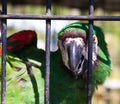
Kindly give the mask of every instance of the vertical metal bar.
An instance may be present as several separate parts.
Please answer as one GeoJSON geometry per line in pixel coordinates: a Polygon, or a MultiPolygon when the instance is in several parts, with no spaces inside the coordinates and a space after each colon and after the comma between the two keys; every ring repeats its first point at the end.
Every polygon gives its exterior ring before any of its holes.
{"type": "MultiPolygon", "coordinates": [[[[49,97],[50,93],[49,95],[50,90],[49,92],[50,86],[50,44],[51,30],[51,21],[52,20],[48,19],[46,21],[46,66],[45,81],[45,104],[49,104],[49,97]]],[[[51,13],[51,0],[47,0],[46,3],[47,1],[46,14],[46,15],[50,15],[51,13]]]]}
{"type": "MultiPolygon", "coordinates": [[[[89,29],[88,42],[88,75],[87,73],[88,77],[88,81],[87,94],[87,104],[91,104],[92,90],[92,52],[93,48],[92,44],[93,38],[93,20],[89,20],[89,29]]],[[[93,0],[89,0],[89,16],[93,16],[94,7],[93,4],[93,0]]]]}
{"type": "MultiPolygon", "coordinates": [[[[2,25],[1,23],[2,27],[1,33],[2,39],[2,74],[1,89],[1,104],[6,104],[6,36],[7,26],[7,22],[5,18],[3,21],[2,19],[2,25]]],[[[2,0],[2,14],[7,14],[7,0],[2,0]]]]}

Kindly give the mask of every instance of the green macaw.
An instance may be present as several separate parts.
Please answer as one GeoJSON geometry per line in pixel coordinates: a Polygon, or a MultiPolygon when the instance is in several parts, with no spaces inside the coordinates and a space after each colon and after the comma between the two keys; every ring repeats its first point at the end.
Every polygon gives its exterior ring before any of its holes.
{"type": "MultiPolygon", "coordinates": [[[[88,24],[86,23],[82,23],[76,22],[78,23],[73,23],[68,25],[61,30],[58,34],[58,50],[50,53],[50,85],[50,104],[86,104],[87,100],[87,67],[88,55],[87,57],[88,49],[88,44],[87,40],[88,34],[88,24]]],[[[15,83],[21,82],[18,84],[24,86],[22,88],[17,86],[11,87],[10,88],[10,89],[14,89],[19,88],[18,92],[16,95],[15,90],[6,90],[10,93],[8,94],[8,98],[10,102],[6,104],[11,104],[11,103],[11,101],[15,101],[12,103],[19,104],[44,104],[44,90],[45,68],[45,51],[36,47],[36,45],[31,46],[30,44],[30,46],[25,48],[21,48],[20,52],[18,51],[10,51],[10,54],[12,54],[12,58],[15,55],[21,64],[17,64],[18,66],[23,67],[22,70],[26,71],[13,79],[11,80],[16,81],[15,79],[19,78],[20,80],[15,83]],[[19,102],[18,103],[14,100],[10,99],[14,99],[15,97],[19,102]],[[20,98],[18,97],[16,96],[20,96],[20,98]]],[[[99,27],[95,26],[94,27],[93,44],[92,63],[93,67],[92,78],[92,92],[93,94],[98,85],[103,83],[105,80],[110,74],[111,68],[111,64],[109,55],[107,50],[107,46],[105,40],[104,35],[102,31],[99,27]]],[[[16,62],[18,61],[14,61],[12,62],[16,62]]],[[[11,74],[14,75],[14,73],[11,74]]],[[[22,43],[22,38],[21,41],[22,43]]],[[[15,49],[16,50],[17,46],[15,49]]]]}
{"type": "MultiPolygon", "coordinates": [[[[87,69],[88,55],[88,43],[87,39],[88,35],[88,24],[86,23],[81,23],[77,22],[68,25],[61,30],[58,34],[58,50],[54,52],[51,52],[50,57],[50,84],[50,104],[86,104],[87,100],[87,69]]],[[[93,45],[93,49],[92,56],[93,54],[92,61],[93,68],[92,77],[92,92],[93,94],[98,85],[103,83],[108,76],[110,75],[111,69],[111,63],[106,44],[103,32],[102,31],[100,27],[94,26],[93,45]]],[[[42,77],[45,78],[44,76],[45,70],[45,52],[44,50],[35,48],[36,47],[32,47],[27,50],[23,51],[21,55],[27,59],[30,59],[35,60],[41,63],[40,72],[42,73],[42,77]]],[[[42,104],[44,103],[39,103],[42,104]]]]}

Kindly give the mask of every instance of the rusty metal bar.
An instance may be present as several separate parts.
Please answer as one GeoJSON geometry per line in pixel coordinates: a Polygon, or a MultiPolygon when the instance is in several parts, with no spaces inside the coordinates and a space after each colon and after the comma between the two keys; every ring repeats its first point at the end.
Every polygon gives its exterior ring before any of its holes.
{"type": "MultiPolygon", "coordinates": [[[[46,51],[46,66],[45,81],[45,104],[49,104],[50,89],[50,44],[51,30],[51,20],[49,18],[47,19],[46,20],[46,49],[45,47],[46,51]]],[[[51,13],[51,0],[46,0],[47,4],[46,9],[46,15],[49,16],[51,13]]]]}
{"type": "MultiPolygon", "coordinates": [[[[87,104],[91,104],[92,92],[92,67],[93,69],[92,64],[92,58],[93,44],[92,45],[93,37],[93,20],[89,20],[89,28],[88,35],[89,33],[88,38],[88,66],[87,79],[88,77],[87,82],[87,104]]],[[[94,4],[93,3],[94,1],[93,0],[89,0],[89,16],[93,16],[94,8],[94,4]]]]}
{"type": "Polygon", "coordinates": [[[5,14],[1,15],[0,14],[0,19],[31,19],[46,20],[48,19],[53,20],[88,20],[103,21],[120,21],[120,16],[66,16],[52,15],[26,15],[21,14],[19,15],[15,14],[11,14],[3,15],[5,14]]]}
{"type": "MultiPolygon", "coordinates": [[[[1,31],[2,45],[2,77],[1,80],[2,78],[1,83],[1,104],[6,104],[6,35],[7,27],[7,23],[6,19],[5,19],[1,21],[1,31]]],[[[2,14],[6,15],[7,13],[7,0],[2,0],[2,14]]]]}

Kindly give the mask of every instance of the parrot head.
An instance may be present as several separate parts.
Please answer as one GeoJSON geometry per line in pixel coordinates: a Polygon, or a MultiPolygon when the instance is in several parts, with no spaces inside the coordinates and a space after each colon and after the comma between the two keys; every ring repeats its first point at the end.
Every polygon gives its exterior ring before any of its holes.
{"type": "MultiPolygon", "coordinates": [[[[82,24],[76,23],[72,23],[74,24],[71,24],[67,26],[58,33],[58,46],[60,49],[62,55],[62,59],[64,64],[67,68],[68,69],[76,76],[79,76],[83,74],[87,71],[88,54],[88,25],[84,26],[82,24]]],[[[97,63],[98,49],[98,42],[97,37],[94,33],[93,38],[93,46],[92,59],[92,63],[93,67],[95,67],[97,63]]]]}

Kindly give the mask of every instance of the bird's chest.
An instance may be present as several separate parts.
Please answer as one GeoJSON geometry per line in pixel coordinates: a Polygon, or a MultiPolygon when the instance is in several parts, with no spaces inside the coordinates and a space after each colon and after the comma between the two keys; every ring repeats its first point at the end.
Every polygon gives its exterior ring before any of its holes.
{"type": "MultiPolygon", "coordinates": [[[[82,103],[78,103],[83,99],[86,99],[85,92],[86,94],[86,84],[84,80],[80,79],[75,79],[75,77],[73,76],[65,70],[64,69],[61,65],[60,62],[59,64],[55,64],[52,66],[51,67],[51,74],[50,79],[51,77],[50,84],[50,94],[51,94],[50,98],[50,102],[53,102],[50,104],[80,104],[82,103]],[[75,102],[77,103],[74,103],[75,102]]],[[[84,104],[83,102],[82,104],[84,104]]]]}

